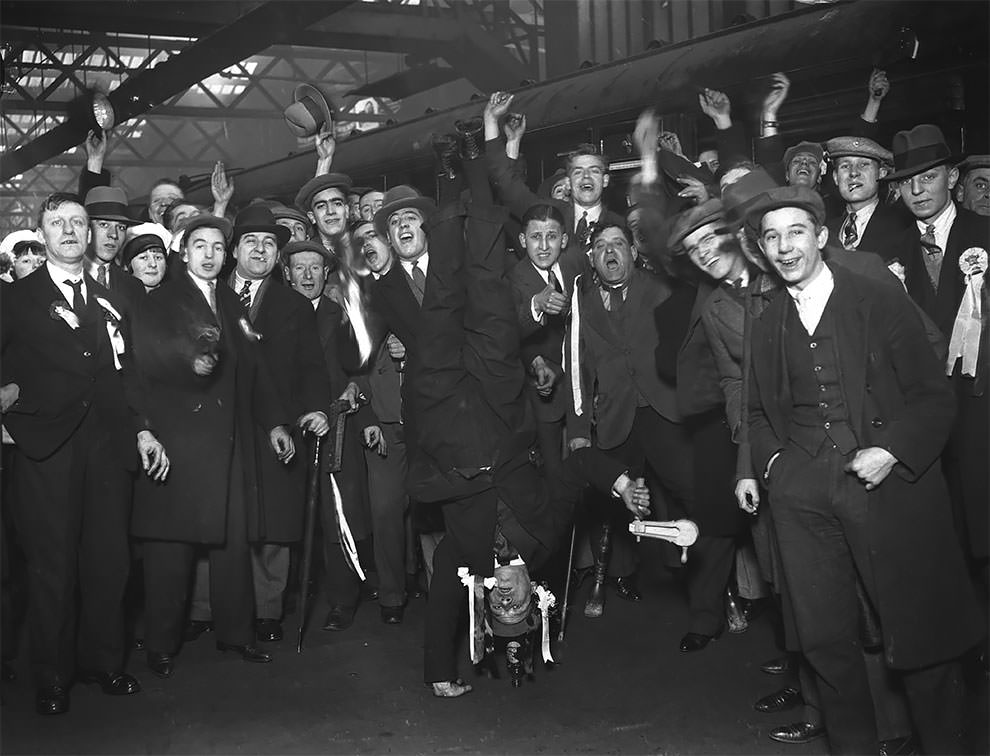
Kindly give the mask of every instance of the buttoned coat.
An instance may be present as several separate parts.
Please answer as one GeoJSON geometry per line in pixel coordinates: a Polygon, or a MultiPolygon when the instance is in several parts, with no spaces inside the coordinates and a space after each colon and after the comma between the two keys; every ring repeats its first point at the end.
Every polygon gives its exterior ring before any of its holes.
{"type": "MultiPolygon", "coordinates": [[[[885,258],[889,256],[891,246],[896,245],[907,228],[913,225],[911,214],[901,202],[891,205],[880,202],[874,211],[861,236],[855,250],[874,252],[885,258]]],[[[843,211],[834,215],[828,219],[826,225],[829,232],[829,239],[835,244],[842,245],[842,228],[848,215],[843,211]]]]}
{"type": "MultiPolygon", "coordinates": [[[[899,461],[887,478],[867,495],[869,512],[867,528],[875,583],[866,587],[881,619],[887,663],[896,669],[914,669],[957,657],[980,639],[980,620],[952,526],[947,491],[938,460],[950,432],[955,404],[941,367],[926,339],[918,314],[907,299],[895,289],[872,281],[830,262],[835,284],[831,298],[838,363],[850,424],[860,448],[879,447],[889,450],[899,461]]],[[[792,401],[783,337],[791,297],[782,290],[752,324],[752,383],[749,395],[749,434],[755,469],[764,471],[771,456],[788,445],[792,401]]],[[[774,469],[789,462],[787,450],[775,462],[768,482],[771,506],[787,506],[774,498],[774,469]]]]}

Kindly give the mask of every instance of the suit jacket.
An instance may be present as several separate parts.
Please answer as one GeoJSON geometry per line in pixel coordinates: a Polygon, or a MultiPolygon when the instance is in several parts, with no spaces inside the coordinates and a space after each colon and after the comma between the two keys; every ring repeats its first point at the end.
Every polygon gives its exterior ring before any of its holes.
{"type": "Polygon", "coordinates": [[[89,301],[79,318],[81,327],[74,329],[52,312],[54,302],[68,303],[49,273],[46,265],[32,274],[3,288],[1,333],[2,337],[3,383],[16,382],[20,388],[20,399],[4,417],[4,424],[20,450],[31,459],[44,460],[71,437],[87,414],[95,410],[99,412],[122,466],[130,470],[136,469],[136,433],[148,426],[141,412],[143,403],[138,382],[134,380],[127,354],[121,357],[123,371],[115,369],[104,311],[96,301],[97,297],[105,299],[125,318],[120,326],[123,333],[128,334],[126,308],[117,297],[106,290],[84,273],[89,301]]]}
{"type": "Polygon", "coordinates": [[[115,263],[111,262],[109,266],[109,291],[113,292],[131,314],[137,309],[143,303],[146,293],[144,286],[140,281],[115,263]]]}
{"type": "MultiPolygon", "coordinates": [[[[885,259],[891,256],[890,248],[898,243],[907,228],[914,225],[910,213],[902,203],[890,205],[881,202],[876,208],[865,228],[855,251],[868,251],[878,253],[885,259]]],[[[847,215],[842,207],[828,219],[826,225],[829,232],[829,238],[835,245],[842,245],[841,231],[847,215]]]]}
{"type": "Polygon", "coordinates": [[[160,484],[140,475],[136,484],[132,531],[137,537],[194,543],[222,543],[226,536],[227,506],[244,506],[250,531],[256,533],[261,516],[255,435],[268,444],[268,431],[278,425],[290,425],[293,419],[282,408],[257,343],[248,340],[238,320],[247,316],[235,293],[220,283],[216,287],[218,314],[213,313],[201,292],[187,274],[152,291],[135,327],[136,363],[146,389],[146,407],[154,431],[164,445],[171,462],[168,478],[160,484]],[[192,358],[211,349],[203,333],[218,334],[216,367],[209,376],[197,376],[192,370],[192,358]]]}
{"type": "MultiPolygon", "coordinates": [[[[535,357],[542,356],[559,377],[549,397],[540,397],[531,381],[527,381],[526,391],[538,421],[555,422],[564,418],[566,407],[566,378],[563,373],[562,345],[566,328],[567,315],[551,316],[544,314],[542,322],[538,323],[533,319],[531,304],[533,296],[543,291],[547,285],[528,257],[521,260],[509,271],[508,278],[513,292],[522,338],[520,352],[524,366],[528,371],[535,357]]],[[[575,280],[587,267],[576,257],[560,260],[563,294],[569,298],[572,294],[575,280]]]]}
{"type": "MultiPolygon", "coordinates": [[[[315,411],[328,412],[332,397],[325,359],[317,331],[316,315],[310,302],[302,295],[268,276],[260,285],[252,301],[249,314],[255,330],[261,333],[260,351],[283,407],[288,411],[290,429],[301,415],[315,411]]],[[[272,542],[288,542],[301,539],[308,455],[297,453],[288,464],[281,463],[272,452],[268,438],[260,433],[255,435],[255,460],[261,475],[258,522],[248,522],[250,539],[272,542]]],[[[297,428],[292,435],[301,452],[306,447],[297,428]]]]}
{"type": "MultiPolygon", "coordinates": [[[[900,461],[881,485],[864,495],[869,497],[867,530],[875,575],[875,603],[883,628],[887,663],[898,669],[918,668],[956,657],[980,639],[980,622],[953,529],[945,484],[937,462],[953,424],[954,402],[942,368],[928,344],[916,311],[902,294],[831,263],[835,284],[830,303],[835,321],[835,341],[849,422],[860,448],[879,447],[887,449],[900,461]],[[919,611],[933,621],[918,622],[919,611]]],[[[786,506],[788,501],[775,498],[774,469],[787,462],[792,399],[784,346],[788,309],[793,307],[790,296],[782,290],[752,323],[752,386],[749,398],[749,431],[755,469],[763,471],[773,453],[784,450],[772,467],[768,485],[773,507],[786,506]]]]}
{"type": "MultiPolygon", "coordinates": [[[[599,288],[590,275],[581,276],[578,293],[579,317],[578,333],[579,367],[572,364],[570,335],[575,327],[575,316],[572,312],[565,352],[566,361],[565,372],[569,376],[577,369],[576,379],[580,387],[580,402],[575,402],[574,377],[567,382],[570,390],[567,424],[569,437],[591,438],[592,421],[596,424],[598,448],[612,449],[626,440],[632,427],[639,395],[643,396],[652,408],[669,420],[679,421],[676,390],[672,383],[663,381],[657,373],[655,355],[661,338],[653,319],[653,311],[671,295],[670,287],[655,275],[637,269],[631,277],[625,301],[617,313],[610,315],[604,308],[599,288]]],[[[681,343],[681,334],[676,337],[677,346],[681,343]]]]}

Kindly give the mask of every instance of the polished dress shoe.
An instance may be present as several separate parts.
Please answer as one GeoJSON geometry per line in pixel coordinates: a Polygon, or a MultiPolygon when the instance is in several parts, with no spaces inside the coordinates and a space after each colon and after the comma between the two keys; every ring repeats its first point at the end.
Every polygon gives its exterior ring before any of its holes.
{"type": "Polygon", "coordinates": [[[635,587],[634,577],[619,577],[614,580],[615,593],[618,597],[628,601],[635,602],[640,601],[642,597],[635,587]]]}
{"type": "Polygon", "coordinates": [[[391,625],[397,625],[402,623],[404,614],[404,607],[400,605],[401,606],[384,606],[380,607],[381,618],[383,623],[391,625]]]}
{"type": "Polygon", "coordinates": [[[328,613],[322,629],[332,631],[339,631],[344,630],[352,625],[354,618],[356,607],[351,607],[339,605],[333,605],[328,613]]]}
{"type": "Polygon", "coordinates": [[[189,620],[186,625],[183,632],[183,642],[192,642],[199,638],[202,634],[213,631],[213,623],[210,621],[196,620],[189,620]]]}
{"type": "Polygon", "coordinates": [[[216,647],[219,652],[232,652],[241,656],[242,660],[253,663],[268,663],[272,661],[272,656],[251,645],[243,645],[229,644],[217,640],[216,647]]]}
{"type": "Polygon", "coordinates": [[[879,756],[914,756],[919,753],[919,744],[911,734],[906,736],[880,741],[879,756]]]}
{"type": "Polygon", "coordinates": [[[681,652],[693,652],[703,650],[716,636],[707,635],[693,632],[689,632],[682,637],[679,648],[681,652]]]}
{"type": "Polygon", "coordinates": [[[825,735],[826,731],[824,726],[820,724],[814,724],[807,722],[798,722],[774,728],[768,733],[770,738],[778,742],[793,744],[804,744],[825,735]]]}
{"type": "Polygon", "coordinates": [[[256,637],[259,642],[276,642],[283,640],[283,629],[281,623],[275,619],[257,619],[255,627],[256,633],[256,637]]]}
{"type": "Polygon", "coordinates": [[[86,670],[80,670],[76,678],[81,682],[88,684],[98,684],[102,690],[104,694],[117,696],[130,695],[142,691],[139,681],[131,675],[123,672],[97,672],[86,670]]]}
{"type": "Polygon", "coordinates": [[[157,677],[165,679],[172,676],[174,669],[174,658],[169,654],[161,652],[148,651],[146,657],[146,662],[148,667],[157,677]]]}
{"type": "Polygon", "coordinates": [[[789,672],[792,668],[792,662],[789,654],[784,656],[772,659],[760,665],[761,672],[771,675],[780,675],[789,672]]]}
{"type": "Polygon", "coordinates": [[[36,713],[43,715],[55,715],[64,713],[69,710],[69,698],[68,691],[61,686],[57,685],[43,687],[38,689],[36,693],[36,713]]]}
{"type": "Polygon", "coordinates": [[[787,687],[758,699],[754,704],[754,709],[762,713],[774,713],[789,710],[803,704],[804,700],[801,691],[791,687],[787,687]]]}

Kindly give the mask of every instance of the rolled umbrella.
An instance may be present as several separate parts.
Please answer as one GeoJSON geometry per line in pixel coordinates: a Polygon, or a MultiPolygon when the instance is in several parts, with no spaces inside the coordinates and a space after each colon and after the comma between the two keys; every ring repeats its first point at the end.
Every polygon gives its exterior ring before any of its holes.
{"type": "Polygon", "coordinates": [[[297,653],[301,653],[303,636],[308,612],[308,588],[311,570],[315,522],[320,486],[321,437],[313,435],[313,451],[308,471],[307,490],[303,539],[303,554],[300,575],[300,613],[297,640],[297,653]]]}

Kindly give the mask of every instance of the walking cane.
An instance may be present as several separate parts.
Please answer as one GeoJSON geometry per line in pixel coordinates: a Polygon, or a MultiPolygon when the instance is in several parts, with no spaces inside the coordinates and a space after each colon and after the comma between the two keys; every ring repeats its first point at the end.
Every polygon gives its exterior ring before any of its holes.
{"type": "Polygon", "coordinates": [[[297,653],[301,653],[303,635],[307,617],[308,589],[311,569],[316,512],[320,488],[320,465],[321,437],[313,435],[313,453],[308,472],[306,508],[305,513],[303,541],[303,554],[300,575],[300,613],[297,640],[297,653]]]}
{"type": "Polygon", "coordinates": [[[572,580],[574,554],[576,538],[576,521],[572,528],[566,578],[561,617],[561,624],[558,636],[558,642],[562,642],[564,639],[569,606],[569,597],[572,580]]]}

